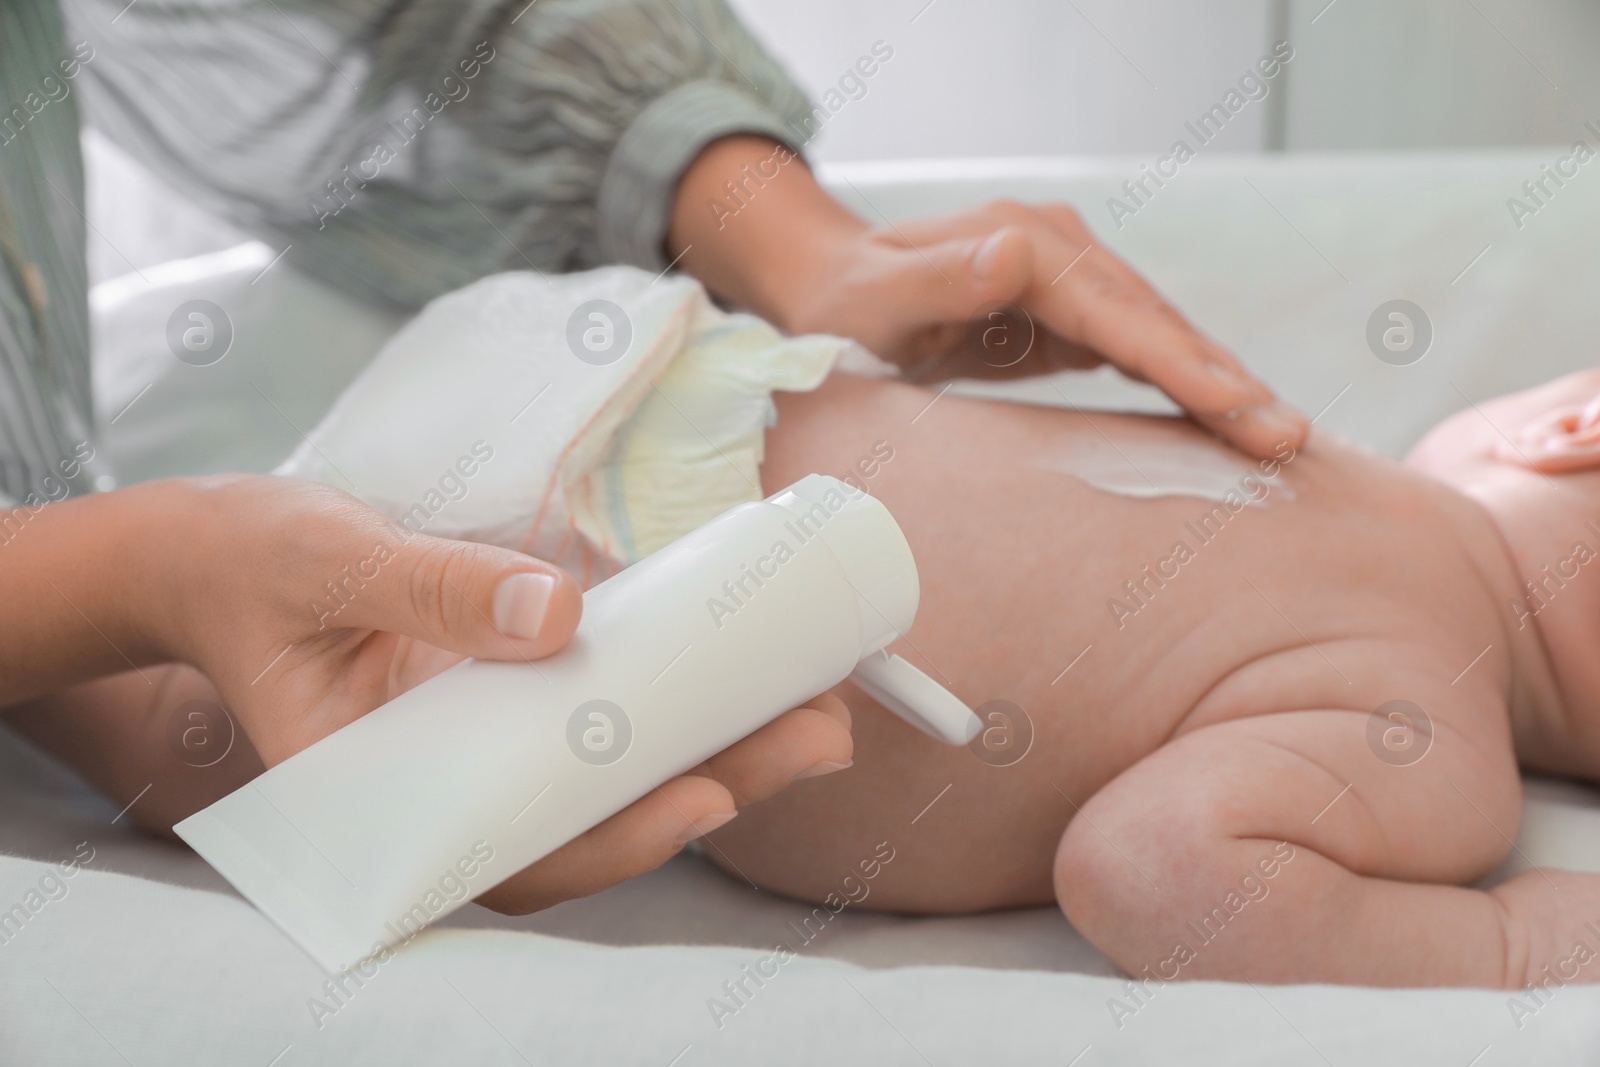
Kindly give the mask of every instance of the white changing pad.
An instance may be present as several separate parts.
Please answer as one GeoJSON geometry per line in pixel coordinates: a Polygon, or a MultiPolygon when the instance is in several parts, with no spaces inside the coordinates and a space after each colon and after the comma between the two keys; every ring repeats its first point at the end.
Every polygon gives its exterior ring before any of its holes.
{"type": "MultiPolygon", "coordinates": [[[[1518,1028],[1504,993],[1180,984],[1162,987],[1132,1016],[1114,1017],[1110,998],[1129,1002],[1121,979],[1051,908],[951,919],[921,919],[843,912],[758,987],[747,975],[781,941],[800,947],[795,929],[811,908],[740,885],[694,857],[681,856],[661,870],[593,897],[513,920],[470,907],[424,935],[365,981],[331,993],[319,969],[187,849],[140,837],[117,823],[115,807],[9,734],[0,734],[0,848],[39,859],[0,856],[0,904],[18,901],[82,840],[92,844],[95,858],[0,944],[0,1064],[337,1065],[449,1062],[598,1064],[1083,1064],[1451,1064],[1589,1064],[1600,1043],[1600,987],[1568,987],[1518,1028]],[[747,992],[733,1001],[723,984],[743,981],[747,992]]],[[[1600,869],[1600,798],[1574,787],[1534,782],[1519,847],[1537,862],[1600,869]]]]}
{"type": "MultiPolygon", "coordinates": [[[[189,852],[111,826],[114,808],[8,736],[0,737],[0,852],[64,859],[82,839],[96,845],[96,860],[0,950],[0,1063],[345,1064],[468,1060],[475,1063],[996,1063],[1435,1064],[1594,1063],[1600,1045],[1600,989],[1566,988],[1518,1029],[1504,993],[1169,985],[1118,1029],[1108,1001],[1127,996],[1113,969],[1050,908],[944,920],[844,913],[718,1028],[707,1006],[811,909],[743,886],[689,856],[612,891],[516,921],[469,908],[417,943],[318,1029],[308,1004],[322,981],[308,962],[189,852]]],[[[1066,199],[1205,328],[1311,414],[1333,402],[1318,422],[1395,455],[1446,412],[1592,362],[1600,268],[1585,236],[1600,232],[1600,185],[1576,183],[1522,232],[1508,228],[1502,203],[1544,158],[1533,154],[1199,160],[1120,232],[1106,228],[1100,205],[1138,166],[1115,160],[835,168],[831,177],[866,217],[899,217],[996,196],[1066,199]],[[1398,297],[1419,302],[1435,321],[1434,349],[1410,368],[1380,363],[1364,346],[1365,320],[1378,303],[1398,297]]],[[[111,455],[137,478],[179,469],[265,469],[287,452],[395,325],[393,317],[352,305],[296,273],[260,245],[196,268],[193,263],[97,293],[98,382],[111,455]],[[173,360],[161,328],[173,307],[197,296],[227,308],[241,348],[210,369],[173,360]]],[[[1600,798],[1579,786],[1532,781],[1514,868],[1528,861],[1600,871],[1600,798]]],[[[1055,380],[1080,405],[1164,409],[1149,392],[1102,373],[1055,380]]],[[[18,899],[43,873],[31,859],[0,859],[0,909],[18,899]]],[[[1001,389],[1015,399],[1061,402],[1050,382],[1001,389]]]]}
{"type": "MultiPolygon", "coordinates": [[[[1106,1007],[1117,983],[1076,975],[926,965],[874,971],[801,955],[749,990],[737,1011],[715,1019],[706,1005],[759,960],[762,953],[740,948],[611,948],[544,936],[449,929],[424,933],[405,952],[333,1001],[318,970],[251,908],[226,896],[85,869],[72,879],[70,895],[45,907],[0,952],[0,1057],[7,1063],[75,1067],[113,1063],[354,1067],[383,1064],[565,1065],[816,1064],[930,1065],[1003,1064],[1139,1065],[1358,1064],[1367,1066],[1590,1063],[1600,1040],[1600,989],[1564,989],[1519,1031],[1509,1022],[1502,993],[1181,984],[1164,987],[1118,1029],[1106,1007]]],[[[43,864],[0,859],[0,893],[12,896],[41,875],[43,864]]]]}

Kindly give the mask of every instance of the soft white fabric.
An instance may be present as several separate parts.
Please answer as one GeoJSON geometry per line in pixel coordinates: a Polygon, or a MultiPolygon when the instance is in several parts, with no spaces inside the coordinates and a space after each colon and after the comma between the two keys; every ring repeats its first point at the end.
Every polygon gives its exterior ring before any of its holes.
{"type": "Polygon", "coordinates": [[[700,284],[685,276],[659,278],[631,267],[613,267],[552,277],[521,271],[493,276],[435,300],[384,347],[277,473],[339,485],[414,530],[513,547],[556,562],[587,579],[600,579],[662,547],[738,503],[759,499],[765,429],[775,420],[771,391],[815,389],[851,344],[826,336],[785,338],[755,316],[726,314],[712,306],[700,284]]]}
{"type": "Polygon", "coordinates": [[[251,242],[210,254],[146,268],[95,287],[91,295],[95,349],[93,367],[99,430],[119,482],[126,484],[170,474],[269,470],[299,445],[333,400],[404,320],[398,313],[362,305],[287,267],[266,244],[251,242]],[[167,341],[168,322],[182,306],[202,299],[222,310],[216,325],[230,328],[233,343],[218,361],[202,367],[178,360],[167,341]]]}
{"type": "MultiPolygon", "coordinates": [[[[426,931],[404,952],[334,998],[319,971],[256,912],[237,899],[94,871],[92,865],[72,878],[67,896],[44,905],[0,950],[0,1062],[74,1067],[115,1063],[197,1065],[563,1064],[766,1064],[1070,1063],[1095,1064],[1450,1064],[1580,1064],[1600,1045],[1600,988],[1568,987],[1517,1029],[1502,993],[1187,984],[1162,987],[1119,1028],[1107,1006],[1120,983],[1077,975],[922,966],[873,971],[802,954],[767,973],[760,987],[745,977],[769,951],[734,948],[608,948],[537,935],[451,929],[426,931]],[[746,995],[733,1002],[724,985],[744,979],[746,995]],[[739,1005],[729,1014],[707,1008],[712,1000],[739,1005]]],[[[26,860],[0,859],[0,902],[19,898],[52,867],[26,860]]]]}
{"type": "MultiPolygon", "coordinates": [[[[1600,1044],[1596,991],[1567,987],[1517,1031],[1504,992],[1167,986],[1119,1032],[1106,1001],[1125,994],[1106,963],[1051,908],[946,920],[845,913],[719,1032],[704,1004],[807,908],[745,888],[687,856],[633,883],[517,921],[473,909],[316,1030],[305,1002],[315,991],[308,965],[190,852],[109,826],[116,808],[1,738],[0,850],[57,859],[92,838],[97,860],[0,955],[0,1063],[120,1063],[90,1022],[139,1064],[265,1064],[292,1044],[279,1063],[524,1062],[670,1064],[757,1062],[1027,1063],[1081,1064],[1321,1064],[1592,1064],[1600,1044]]],[[[1098,234],[1276,387],[1312,413],[1339,397],[1317,422],[1394,455],[1440,417],[1477,400],[1594,363],[1600,265],[1586,236],[1600,231],[1600,183],[1573,181],[1519,232],[1503,205],[1551,154],[1535,151],[1495,155],[1197,160],[1121,230],[1098,234]],[[1401,296],[1425,306],[1437,327],[1433,351],[1411,368],[1380,364],[1365,347],[1365,320],[1378,303],[1401,296]]],[[[242,375],[180,378],[160,329],[178,300],[158,283],[144,308],[136,290],[122,294],[120,320],[98,319],[105,419],[154,381],[107,438],[121,469],[147,476],[182,469],[269,468],[299,437],[272,453],[252,436],[283,421],[242,375]],[[204,397],[232,414],[212,419],[187,414],[204,397]]],[[[836,188],[868,217],[901,218],[1000,196],[1078,201],[1092,219],[1138,165],[1116,160],[835,168],[836,188]]],[[[313,427],[356,368],[330,384],[317,366],[328,338],[375,313],[310,286],[280,262],[229,304],[241,338],[283,339],[270,358],[278,405],[296,383],[299,426],[313,427]]],[[[1501,876],[1529,861],[1600,871],[1600,794],[1574,785],[1530,781],[1518,847],[1501,876]]],[[[1011,386],[959,387],[1037,402],[1165,410],[1149,391],[1104,374],[1068,375],[1011,386]]],[[[0,859],[0,908],[37,881],[37,866],[0,859]]]]}

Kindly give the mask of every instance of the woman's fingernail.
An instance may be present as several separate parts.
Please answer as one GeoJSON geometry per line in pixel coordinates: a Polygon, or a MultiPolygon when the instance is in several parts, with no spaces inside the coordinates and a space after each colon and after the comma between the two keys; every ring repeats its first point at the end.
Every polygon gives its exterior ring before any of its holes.
{"type": "Polygon", "coordinates": [[[1004,232],[997,232],[984,241],[975,255],[973,263],[974,276],[980,280],[986,279],[992,275],[998,262],[999,251],[1004,239],[1004,232]]]}
{"type": "Polygon", "coordinates": [[[834,773],[848,768],[853,765],[853,760],[843,762],[823,761],[805,769],[793,776],[792,781],[821,776],[834,773]]]}
{"type": "Polygon", "coordinates": [[[1254,387],[1254,383],[1240,371],[1224,363],[1211,363],[1210,372],[1216,379],[1229,388],[1243,392],[1249,391],[1254,387]]]}
{"type": "Polygon", "coordinates": [[[1277,433],[1298,438],[1305,425],[1304,417],[1298,412],[1284,404],[1277,401],[1247,410],[1247,414],[1277,433]]]}
{"type": "Polygon", "coordinates": [[[524,639],[536,639],[548,610],[556,584],[554,576],[533,572],[523,572],[504,578],[496,589],[493,606],[495,626],[505,635],[524,639]]]}
{"type": "Polygon", "coordinates": [[[738,811],[730,811],[711,814],[703,817],[692,824],[676,838],[676,843],[682,845],[701,837],[725,825],[736,817],[738,811]]]}

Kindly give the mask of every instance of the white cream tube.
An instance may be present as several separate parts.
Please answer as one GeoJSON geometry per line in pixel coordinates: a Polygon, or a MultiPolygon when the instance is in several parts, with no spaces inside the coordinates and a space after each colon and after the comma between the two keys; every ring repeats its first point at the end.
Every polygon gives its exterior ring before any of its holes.
{"type": "Polygon", "coordinates": [[[903,534],[881,502],[834,479],[813,474],[766,501],[742,505],[587,592],[582,622],[569,648],[536,664],[464,661],[301,752],[175,827],[179,835],[326,969],[337,972],[391,947],[789,709],[841,682],[870,656],[877,688],[903,686],[891,709],[956,744],[974,734],[978,721],[959,701],[895,656],[891,672],[877,653],[912,624],[920,591],[915,565],[903,534]]]}

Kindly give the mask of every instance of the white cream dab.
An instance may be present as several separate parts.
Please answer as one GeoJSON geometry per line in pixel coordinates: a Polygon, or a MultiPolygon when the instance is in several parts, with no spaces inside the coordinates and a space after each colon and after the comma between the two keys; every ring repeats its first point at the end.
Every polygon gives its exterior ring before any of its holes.
{"type": "Polygon", "coordinates": [[[1189,435],[1165,440],[1166,432],[1127,434],[1102,424],[1102,433],[1071,442],[1068,446],[1038,459],[1034,466],[1066,473],[1099,490],[1134,498],[1188,496],[1222,502],[1233,492],[1249,506],[1264,506],[1272,495],[1294,500],[1294,492],[1275,474],[1271,476],[1240,454],[1203,438],[1189,435]]]}

